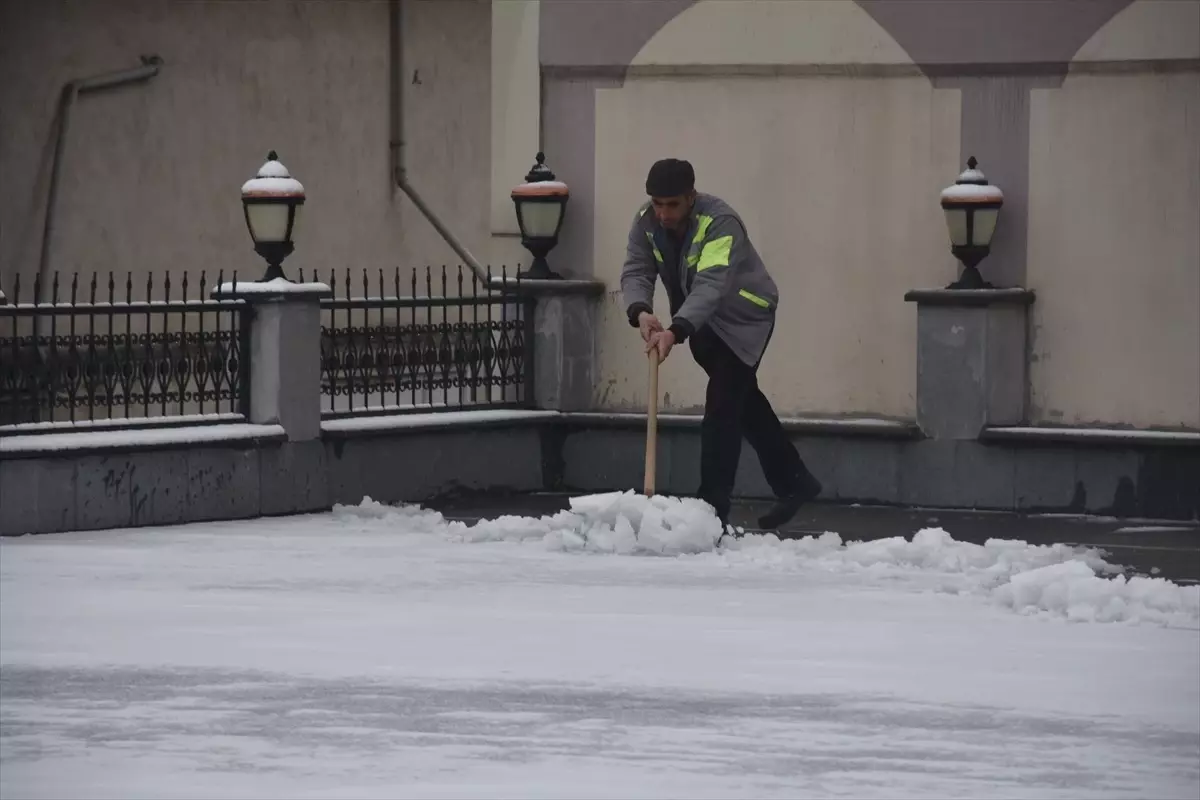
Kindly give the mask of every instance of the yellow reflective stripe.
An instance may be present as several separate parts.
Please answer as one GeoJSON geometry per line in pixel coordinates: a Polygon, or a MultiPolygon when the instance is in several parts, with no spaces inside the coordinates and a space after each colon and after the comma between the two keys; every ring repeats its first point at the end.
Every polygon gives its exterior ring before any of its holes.
{"type": "Polygon", "coordinates": [[[769,308],[771,304],[767,300],[756,295],[744,289],[739,291],[739,295],[745,298],[751,302],[763,308],[769,308]]]}
{"type": "Polygon", "coordinates": [[[689,266],[695,266],[699,258],[699,255],[694,253],[687,256],[687,262],[689,266]]]}
{"type": "Polygon", "coordinates": [[[697,215],[698,223],[697,231],[693,238],[692,243],[697,244],[704,240],[708,229],[714,220],[711,216],[705,215],[697,215]]]}
{"type": "Polygon", "coordinates": [[[697,272],[720,266],[728,266],[733,239],[732,235],[727,235],[713,240],[705,244],[696,266],[697,272]]]}
{"type": "Polygon", "coordinates": [[[646,232],[646,236],[651,246],[655,260],[661,263],[664,259],[654,242],[653,236],[650,232],[646,232]]]}

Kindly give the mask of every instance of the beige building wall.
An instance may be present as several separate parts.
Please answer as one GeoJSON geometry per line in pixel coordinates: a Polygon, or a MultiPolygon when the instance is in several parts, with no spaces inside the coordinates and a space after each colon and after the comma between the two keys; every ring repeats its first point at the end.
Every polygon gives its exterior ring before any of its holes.
{"type": "Polygon", "coordinates": [[[490,190],[491,229],[494,234],[520,235],[510,192],[512,187],[520,183],[534,160],[539,144],[540,112],[538,42],[540,7],[537,0],[507,0],[491,3],[491,186],[490,190]]]}
{"type": "Polygon", "coordinates": [[[1137,2],[1119,14],[1082,47],[1062,88],[1034,90],[1031,100],[1028,284],[1038,295],[1032,308],[1031,421],[1072,424],[1115,423],[1146,427],[1200,427],[1200,68],[1200,2],[1173,0],[1169,2],[1137,2]],[[1189,60],[1166,72],[1151,61],[1189,60]]]}
{"type": "MultiPolygon", "coordinates": [[[[780,287],[781,305],[777,329],[760,373],[760,383],[781,415],[882,416],[908,418],[915,415],[915,308],[902,299],[908,288],[948,283],[954,272],[937,193],[959,173],[959,90],[934,88],[886,32],[851,0],[796,3],[700,2],[668,23],[637,55],[622,87],[597,91],[595,274],[608,285],[602,318],[596,405],[606,409],[645,409],[646,362],[637,333],[628,326],[618,288],[628,226],[643,197],[644,172],[655,159],[666,156],[686,157],[696,165],[699,189],[724,197],[745,217],[751,236],[780,287]]],[[[704,404],[704,375],[681,347],[664,366],[660,380],[665,410],[696,411],[704,404]]],[[[665,296],[658,290],[658,311],[667,315],[665,296]]]]}
{"type": "MultiPolygon", "coordinates": [[[[257,279],[264,269],[243,222],[239,191],[273,148],[309,193],[287,273],[369,268],[373,270],[461,262],[404,194],[392,185],[389,163],[388,3],[382,2],[218,2],[3,0],[0,9],[0,239],[0,273],[6,287],[18,270],[27,284],[37,268],[53,143],[53,120],[60,87],[69,80],[137,66],[139,54],[159,53],[165,62],[158,77],[147,83],[80,97],[72,113],[61,173],[50,268],[61,272],[132,271],[139,286],[148,271],[238,270],[240,276],[257,279]]],[[[408,1],[403,22],[406,161],[411,179],[426,201],[482,262],[492,257],[491,216],[487,194],[491,169],[491,4],[477,0],[408,1]]]]}

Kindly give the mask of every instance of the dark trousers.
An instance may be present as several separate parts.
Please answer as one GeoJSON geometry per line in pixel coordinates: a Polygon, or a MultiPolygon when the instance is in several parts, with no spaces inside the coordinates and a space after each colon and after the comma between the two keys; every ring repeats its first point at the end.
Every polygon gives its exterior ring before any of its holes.
{"type": "Polygon", "coordinates": [[[712,504],[721,518],[727,518],[740,455],[743,436],[755,451],[769,485],[778,497],[786,496],[799,489],[800,477],[808,471],[797,450],[789,439],[771,405],[757,384],[757,365],[747,365],[707,326],[703,326],[688,339],[694,359],[709,376],[701,434],[701,482],[698,497],[712,504]]]}

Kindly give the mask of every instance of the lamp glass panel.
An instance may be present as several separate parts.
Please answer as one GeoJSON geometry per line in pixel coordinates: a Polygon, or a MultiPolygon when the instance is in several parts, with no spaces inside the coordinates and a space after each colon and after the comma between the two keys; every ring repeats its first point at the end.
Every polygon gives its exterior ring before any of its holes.
{"type": "Polygon", "coordinates": [[[553,236],[557,230],[563,209],[563,204],[557,201],[550,202],[525,200],[521,202],[522,232],[527,238],[544,238],[553,236]]]}
{"type": "Polygon", "coordinates": [[[945,208],[944,212],[948,230],[952,245],[957,246],[967,245],[966,209],[957,208],[945,208]]]}
{"type": "Polygon", "coordinates": [[[287,203],[252,203],[247,205],[247,216],[251,233],[256,243],[279,242],[284,241],[287,233],[288,213],[289,209],[287,203]]]}
{"type": "Polygon", "coordinates": [[[974,213],[974,219],[973,244],[983,246],[989,245],[995,231],[998,220],[999,209],[977,209],[974,213]]]}

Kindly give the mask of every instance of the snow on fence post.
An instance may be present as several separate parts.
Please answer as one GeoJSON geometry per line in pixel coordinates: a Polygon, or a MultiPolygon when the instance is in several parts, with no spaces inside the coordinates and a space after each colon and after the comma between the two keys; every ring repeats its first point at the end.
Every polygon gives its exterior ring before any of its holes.
{"type": "Polygon", "coordinates": [[[331,295],[331,287],[322,283],[294,283],[282,277],[263,282],[236,282],[220,284],[213,292],[213,297],[240,299],[252,306],[250,329],[250,397],[249,422],[282,425],[290,442],[319,439],[321,416],[320,300],[331,295]]]}

